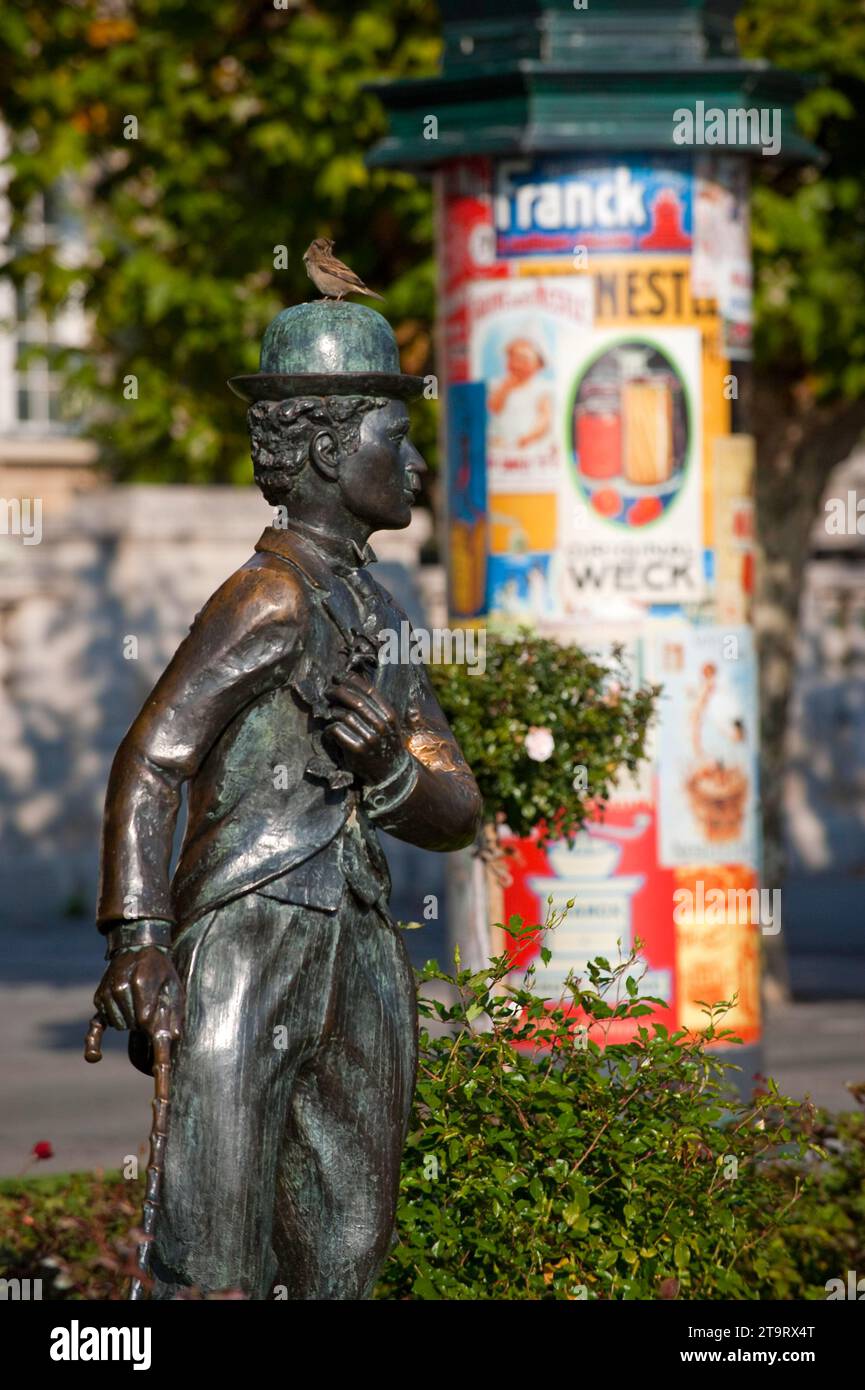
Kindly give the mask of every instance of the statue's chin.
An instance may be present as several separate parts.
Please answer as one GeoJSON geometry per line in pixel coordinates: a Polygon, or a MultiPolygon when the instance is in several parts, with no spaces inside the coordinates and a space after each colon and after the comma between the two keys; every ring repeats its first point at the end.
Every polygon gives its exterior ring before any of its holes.
{"type": "Polygon", "coordinates": [[[412,509],[410,503],[402,512],[386,515],[380,515],[374,518],[366,517],[362,519],[371,525],[371,531],[405,529],[411,524],[412,509]]]}

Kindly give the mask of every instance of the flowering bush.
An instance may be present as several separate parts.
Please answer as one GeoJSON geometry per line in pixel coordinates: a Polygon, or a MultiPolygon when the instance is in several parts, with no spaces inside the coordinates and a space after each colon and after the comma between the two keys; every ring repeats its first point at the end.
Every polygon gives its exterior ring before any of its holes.
{"type": "Polygon", "coordinates": [[[602,663],[579,649],[524,631],[515,637],[487,634],[486,671],[472,674],[460,665],[432,666],[429,671],[444,711],[478,783],[484,801],[486,821],[505,821],[516,836],[528,836],[540,822],[542,839],[570,837],[578,831],[596,806],[602,809],[622,768],[634,771],[642,757],[658,691],[656,687],[634,686],[620,648],[614,648],[610,662],[602,663]]]}

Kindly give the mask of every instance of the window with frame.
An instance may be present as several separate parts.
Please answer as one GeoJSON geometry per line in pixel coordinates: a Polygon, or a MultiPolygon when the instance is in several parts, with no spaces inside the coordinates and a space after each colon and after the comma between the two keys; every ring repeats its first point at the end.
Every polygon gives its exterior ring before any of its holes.
{"type": "MultiPolygon", "coordinates": [[[[10,327],[10,352],[7,358],[13,375],[10,404],[13,429],[36,434],[69,433],[73,427],[74,407],[64,390],[64,376],[60,365],[68,368],[70,353],[83,343],[84,321],[79,293],[73,292],[66,304],[50,318],[39,306],[38,277],[32,276],[16,287],[14,294],[14,320],[10,327]]],[[[45,245],[49,240],[65,254],[75,246],[78,229],[61,189],[51,194],[35,200],[23,237],[28,248],[45,245]]]]}

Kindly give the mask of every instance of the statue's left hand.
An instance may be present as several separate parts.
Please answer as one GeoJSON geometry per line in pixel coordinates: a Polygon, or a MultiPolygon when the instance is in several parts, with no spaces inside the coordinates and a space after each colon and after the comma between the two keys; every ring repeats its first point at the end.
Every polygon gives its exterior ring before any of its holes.
{"type": "Polygon", "coordinates": [[[387,778],[404,754],[404,744],[399,719],[395,710],[367,678],[357,673],[351,673],[329,687],[327,697],[333,707],[333,721],[326,732],[340,748],[344,764],[369,784],[375,784],[387,778]]]}

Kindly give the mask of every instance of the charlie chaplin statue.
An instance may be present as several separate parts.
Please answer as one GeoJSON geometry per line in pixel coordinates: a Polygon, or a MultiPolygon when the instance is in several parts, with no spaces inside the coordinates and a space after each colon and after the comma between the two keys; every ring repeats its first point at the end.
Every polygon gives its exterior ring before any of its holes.
{"type": "Polygon", "coordinates": [[[115,1028],[130,1029],[130,1056],[145,1071],[158,1017],[174,1039],[161,1191],[149,1261],[153,1298],[170,1299],[188,1285],[207,1291],[241,1289],[250,1299],[360,1299],[368,1297],[391,1240],[401,1159],[416,1071],[417,1021],[415,987],[402,936],[388,915],[389,877],[376,829],[431,850],[449,851],[472,842],[480,813],[480,794],[420,665],[382,664],[379,633],[398,630],[405,615],[369,572],[371,532],[407,526],[424,463],[409,440],[408,401],[422,390],[422,379],[401,374],[394,334],[379,313],[355,304],[318,301],[283,310],[265,331],[259,373],[232,379],[231,388],[247,402],[255,480],[276,513],[250,559],[208,600],[117,751],[105,809],[98,925],[108,939],[108,965],[95,998],[100,1015],[115,1028]],[[176,869],[169,883],[173,836],[184,784],[188,784],[187,825],[176,869]]]}

